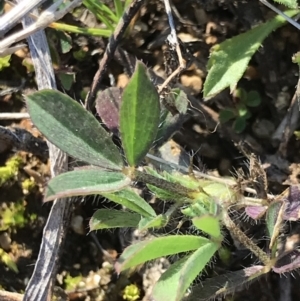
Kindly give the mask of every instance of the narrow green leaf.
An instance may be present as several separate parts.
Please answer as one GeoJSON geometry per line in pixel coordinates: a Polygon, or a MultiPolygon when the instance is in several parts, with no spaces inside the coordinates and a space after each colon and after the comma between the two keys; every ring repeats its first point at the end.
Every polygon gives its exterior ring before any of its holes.
{"type": "Polygon", "coordinates": [[[154,287],[152,296],[155,300],[160,301],[166,300],[171,301],[181,301],[187,290],[197,276],[202,272],[206,265],[210,260],[219,247],[219,245],[209,241],[198,249],[192,254],[185,257],[174,264],[164,273],[154,287]]]}
{"type": "Polygon", "coordinates": [[[161,172],[163,173],[159,173],[153,169],[148,167],[145,168],[145,169],[147,173],[148,173],[160,179],[163,179],[169,182],[173,183],[177,183],[191,190],[197,190],[206,186],[212,183],[210,182],[212,181],[202,180],[196,179],[189,175],[183,175],[183,174],[176,171],[171,172],[173,173],[169,173],[166,171],[161,172]]]}
{"type": "Polygon", "coordinates": [[[93,215],[89,223],[90,231],[105,229],[125,227],[137,227],[138,224],[140,219],[140,215],[135,213],[127,212],[118,210],[106,209],[98,209],[93,215]]]}
{"type": "Polygon", "coordinates": [[[149,150],[156,136],[158,130],[160,115],[160,109],[159,96],[155,87],[148,77],[145,65],[138,61],[134,73],[123,93],[120,114],[120,129],[122,141],[128,163],[132,166],[138,165],[143,159],[149,150]]]}
{"type": "MultiPolygon", "coordinates": [[[[177,195],[174,193],[167,190],[165,190],[149,184],[147,184],[147,186],[150,190],[150,191],[156,195],[156,197],[162,200],[173,200],[177,198],[177,195]]],[[[159,179],[167,180],[166,173],[162,174],[158,173],[155,169],[147,167],[145,167],[145,171],[153,176],[158,178],[159,179]]]]}
{"type": "MultiPolygon", "coordinates": [[[[204,86],[204,97],[207,99],[215,95],[230,86],[231,92],[244,73],[252,56],[258,49],[263,41],[272,31],[281,26],[286,22],[284,18],[280,16],[276,16],[275,18],[246,32],[225,41],[220,44],[215,46],[209,60],[208,65],[209,71],[204,86]]],[[[298,13],[298,10],[291,10],[284,13],[291,17],[298,13]]]]}
{"type": "Polygon", "coordinates": [[[204,215],[206,216],[197,217],[193,218],[192,223],[193,221],[193,225],[202,231],[203,231],[211,236],[215,238],[220,238],[221,234],[220,225],[219,219],[217,217],[210,215],[204,215]]]}
{"type": "MultiPolygon", "coordinates": [[[[209,213],[207,209],[203,206],[202,202],[195,202],[195,203],[181,210],[181,212],[185,215],[189,217],[196,217],[204,215],[209,213]]],[[[204,198],[206,198],[208,202],[214,202],[205,194],[203,194],[204,198]]]]}
{"type": "Polygon", "coordinates": [[[111,192],[119,190],[129,185],[131,180],[123,174],[119,172],[111,172],[99,169],[94,168],[92,169],[86,169],[76,170],[69,172],[64,173],[57,176],[49,181],[45,196],[45,200],[48,201],[58,198],[82,195],[99,194],[107,192],[111,192]]]}
{"type": "Polygon", "coordinates": [[[90,164],[116,170],[121,170],[123,166],[122,158],[118,149],[113,143],[109,135],[91,113],[87,111],[78,103],[68,96],[58,91],[48,89],[36,92],[25,97],[29,113],[32,120],[35,125],[49,141],[65,152],[77,159],[84,161],[90,164]]]}
{"type": "Polygon", "coordinates": [[[278,239],[284,218],[284,212],[286,209],[284,202],[280,201],[276,201],[272,202],[267,211],[266,216],[266,221],[267,227],[270,237],[269,249],[271,250],[271,255],[273,259],[276,256],[278,239]]]}
{"type": "Polygon", "coordinates": [[[142,218],[139,223],[138,228],[141,231],[143,231],[150,228],[160,228],[165,227],[168,221],[168,220],[165,215],[160,214],[159,216],[153,217],[142,218]]]}
{"type": "Polygon", "coordinates": [[[127,208],[145,217],[152,217],[150,218],[156,217],[156,214],[152,207],[142,198],[129,188],[128,188],[112,193],[102,193],[100,194],[112,201],[126,207],[127,208]]]}
{"type": "Polygon", "coordinates": [[[276,2],[280,4],[282,4],[292,9],[296,9],[298,6],[297,0],[274,0],[274,2],[276,2]]]}
{"type": "Polygon", "coordinates": [[[202,246],[208,243],[210,241],[204,237],[200,237],[189,235],[173,235],[171,236],[159,237],[137,243],[130,246],[126,248],[120,257],[116,266],[117,271],[120,272],[132,267],[134,267],[140,264],[156,258],[193,250],[197,249],[202,246]]]}
{"type": "Polygon", "coordinates": [[[283,206],[283,202],[281,201],[275,201],[271,203],[267,211],[266,216],[266,223],[269,236],[272,237],[274,232],[275,225],[277,221],[279,212],[282,206],[283,206]]]}
{"type": "Polygon", "coordinates": [[[121,0],[114,0],[114,3],[116,15],[119,20],[122,17],[124,9],[121,0]]]}

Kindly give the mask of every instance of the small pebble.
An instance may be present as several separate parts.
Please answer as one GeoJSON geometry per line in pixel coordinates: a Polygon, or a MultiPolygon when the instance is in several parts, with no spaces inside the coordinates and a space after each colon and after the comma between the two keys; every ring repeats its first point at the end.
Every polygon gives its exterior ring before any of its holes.
{"type": "Polygon", "coordinates": [[[3,250],[8,251],[9,251],[11,247],[11,243],[12,241],[8,233],[6,232],[5,232],[0,235],[0,246],[3,250]]]}
{"type": "Polygon", "coordinates": [[[73,216],[71,222],[71,227],[74,232],[78,234],[83,235],[85,234],[85,232],[83,224],[83,217],[79,215],[75,215],[77,216],[73,216]]]}

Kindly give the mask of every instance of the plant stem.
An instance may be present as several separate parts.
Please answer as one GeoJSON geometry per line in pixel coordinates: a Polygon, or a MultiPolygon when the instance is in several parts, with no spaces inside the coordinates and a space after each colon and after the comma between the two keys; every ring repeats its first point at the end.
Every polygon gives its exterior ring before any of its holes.
{"type": "MultiPolygon", "coordinates": [[[[237,185],[237,183],[235,180],[227,178],[216,177],[216,176],[205,174],[205,173],[194,170],[193,171],[193,172],[196,176],[201,178],[211,180],[220,183],[226,184],[231,187],[237,185]]],[[[173,167],[175,170],[179,170],[183,172],[188,174],[190,172],[188,168],[179,165],[174,163],[169,162],[163,159],[153,155],[147,153],[147,157],[151,160],[153,160],[162,164],[173,167]]],[[[244,191],[256,195],[257,193],[255,189],[249,187],[245,187],[244,191]]],[[[270,193],[266,196],[271,200],[274,198],[270,193]]]]}
{"type": "Polygon", "coordinates": [[[249,238],[237,227],[229,216],[227,212],[224,209],[223,214],[223,221],[225,225],[232,235],[238,239],[242,244],[254,253],[265,266],[270,266],[270,259],[266,253],[260,248],[255,244],[254,244],[250,238],[249,238]]]}
{"type": "Polygon", "coordinates": [[[146,173],[130,167],[129,168],[125,168],[123,169],[123,173],[130,177],[132,180],[146,183],[157,187],[170,192],[184,197],[188,197],[191,193],[195,193],[195,191],[181,185],[177,183],[173,183],[146,173]]]}

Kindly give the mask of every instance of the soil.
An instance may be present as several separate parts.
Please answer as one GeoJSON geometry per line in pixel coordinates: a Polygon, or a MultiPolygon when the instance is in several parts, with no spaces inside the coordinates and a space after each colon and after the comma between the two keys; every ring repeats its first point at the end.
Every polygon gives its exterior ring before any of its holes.
{"type": "MultiPolygon", "coordinates": [[[[233,108],[236,104],[233,96],[228,89],[207,101],[203,100],[202,88],[207,74],[206,66],[211,48],[222,41],[237,35],[274,16],[270,10],[257,1],[199,0],[173,1],[172,7],[178,35],[189,66],[172,84],[179,85],[188,95],[191,103],[183,124],[173,137],[164,156],[166,160],[178,160],[179,154],[188,158],[194,154],[193,163],[195,168],[222,177],[229,176],[243,170],[246,175],[249,171],[249,153],[255,153],[267,175],[268,193],[276,195],[282,193],[288,187],[299,183],[300,161],[299,120],[293,99],[299,76],[298,66],[290,60],[300,47],[300,32],[291,25],[283,26],[271,34],[251,60],[245,74],[238,84],[238,88],[257,91],[262,99],[260,105],[250,109],[251,114],[242,133],[236,133],[231,122],[218,124],[219,112],[225,108],[233,108]]],[[[130,284],[136,284],[141,291],[140,300],[150,300],[147,291],[169,263],[162,260],[128,276],[115,274],[111,261],[117,257],[132,238],[133,233],[123,230],[111,232],[101,231],[89,235],[88,220],[98,208],[111,205],[100,198],[88,197],[84,201],[74,204],[74,213],[62,256],[56,283],[56,294],[63,300],[103,300],[112,301],[123,300],[123,289],[130,284]],[[99,244],[109,253],[110,257],[104,255],[99,244]]],[[[0,248],[7,252],[19,271],[0,261],[0,288],[9,291],[23,293],[32,274],[37,257],[45,223],[51,207],[50,203],[43,204],[43,192],[50,175],[49,162],[46,158],[15,150],[0,140],[0,167],[4,167],[14,156],[18,156],[21,161],[16,172],[4,183],[0,183],[0,248]],[[29,189],[23,188],[28,179],[35,184],[29,189]],[[5,220],[9,207],[13,213],[9,222],[5,220]]],[[[108,41],[104,38],[70,34],[71,48],[64,54],[59,43],[60,33],[48,28],[47,33],[52,51],[59,90],[63,91],[79,101],[83,100],[90,87],[108,41]],[[69,88],[61,78],[64,73],[72,74],[74,80],[69,88]]],[[[169,32],[168,20],[162,1],[149,0],[137,16],[121,45],[129,55],[142,61],[160,77],[165,78],[168,73],[164,58],[173,57],[165,42],[169,32]]],[[[9,66],[0,71],[0,112],[27,112],[22,95],[37,90],[29,52],[27,48],[12,55],[9,66]]],[[[279,301],[300,300],[299,274],[295,272],[280,277],[273,272],[232,296],[227,296],[226,300],[242,300],[279,301]],[[288,290],[290,299],[283,296],[288,290]]],[[[225,266],[220,260],[216,260],[215,267],[219,273],[238,270],[251,265],[256,261],[247,250],[236,245],[228,233],[227,238],[232,257],[229,265],[225,266]]],[[[116,57],[110,64],[101,89],[113,86],[123,88],[127,83],[130,75],[116,57]]],[[[264,248],[264,224],[241,220],[244,230],[264,248]]],[[[42,137],[29,119],[15,120],[0,120],[0,126],[25,129],[37,137],[42,137]]],[[[69,14],[62,21],[66,23],[92,27],[96,20],[89,13],[86,18],[69,14]]],[[[289,233],[297,233],[297,223],[289,225],[289,233]]],[[[170,62],[167,67],[173,69],[170,62]]]]}

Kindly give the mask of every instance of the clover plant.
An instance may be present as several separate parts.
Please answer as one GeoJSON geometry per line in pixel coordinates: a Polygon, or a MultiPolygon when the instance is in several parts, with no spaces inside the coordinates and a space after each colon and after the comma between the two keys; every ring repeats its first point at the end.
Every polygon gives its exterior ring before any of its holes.
{"type": "Polygon", "coordinates": [[[219,118],[222,124],[234,119],[233,128],[235,132],[239,133],[243,132],[246,127],[246,122],[252,115],[248,107],[255,107],[259,106],[261,102],[261,98],[258,92],[253,90],[246,92],[243,88],[239,88],[233,93],[234,107],[232,108],[227,108],[220,111],[219,118]]]}
{"type": "Polygon", "coordinates": [[[45,194],[45,201],[79,195],[98,194],[128,209],[126,210],[104,209],[97,210],[90,221],[90,230],[124,227],[132,227],[142,230],[153,230],[165,227],[171,220],[174,213],[180,214],[183,220],[189,220],[195,235],[173,234],[158,236],[132,244],[123,251],[115,265],[115,269],[119,273],[154,259],[175,254],[181,254],[178,260],[174,262],[158,281],[153,290],[153,298],[157,301],[183,300],[188,289],[202,272],[218,251],[222,252],[224,242],[223,230],[224,226],[257,257],[261,264],[232,273],[205,280],[202,286],[194,286],[187,300],[208,300],[230,292],[251,280],[271,270],[280,273],[298,267],[299,254],[287,254],[279,260],[276,256],[276,248],[281,222],[294,219],[291,208],[300,207],[295,196],[300,191],[295,188],[289,192],[289,197],[280,197],[276,200],[251,198],[244,196],[244,191],[235,184],[230,185],[224,183],[174,172],[159,171],[142,165],[147,153],[156,142],[159,126],[163,124],[166,114],[161,114],[160,99],[155,87],[148,76],[146,67],[141,62],[137,62],[133,76],[123,92],[120,103],[118,120],[110,124],[119,127],[115,132],[120,135],[124,153],[113,143],[110,133],[106,131],[91,113],[67,95],[53,90],[42,90],[25,97],[30,115],[34,124],[46,137],[51,142],[74,158],[87,163],[87,165],[59,175],[49,181],[45,194]],[[270,238],[270,252],[266,252],[261,249],[237,227],[230,217],[228,208],[243,208],[254,219],[265,215],[270,238]],[[143,182],[156,197],[170,204],[165,212],[156,212],[149,203],[136,193],[132,188],[136,182],[143,182]]]}

